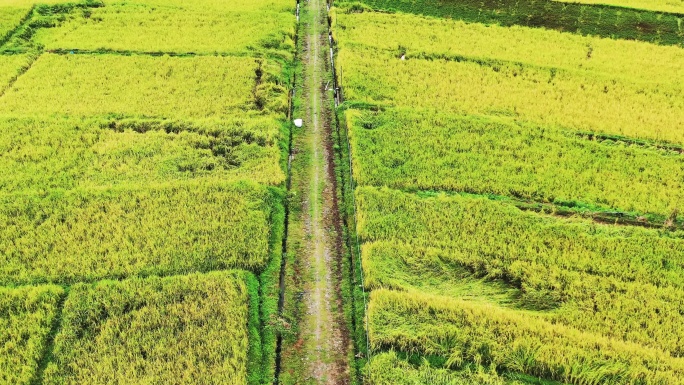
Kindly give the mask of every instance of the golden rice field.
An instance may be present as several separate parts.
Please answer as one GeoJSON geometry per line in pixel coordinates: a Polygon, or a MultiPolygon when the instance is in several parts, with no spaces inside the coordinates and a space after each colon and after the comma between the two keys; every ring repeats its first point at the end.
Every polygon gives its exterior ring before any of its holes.
{"type": "Polygon", "coordinates": [[[287,118],[296,22],[292,3],[276,0],[225,3],[221,1],[12,1],[0,3],[0,280],[0,384],[266,384],[274,377],[276,333],[272,324],[276,309],[286,170],[283,166],[289,133],[287,118]]]}
{"type": "Polygon", "coordinates": [[[333,280],[336,298],[325,298],[336,319],[318,319],[319,324],[338,322],[348,331],[330,338],[329,344],[346,344],[339,383],[358,385],[684,385],[684,26],[684,3],[680,0],[375,0],[320,2],[314,18],[310,2],[272,0],[0,0],[0,385],[183,384],[290,385],[305,377],[305,385],[327,383],[330,368],[309,368],[307,362],[280,364],[313,347],[298,334],[306,316],[316,317],[316,306],[304,309],[310,286],[333,280]],[[334,252],[322,260],[331,277],[310,276],[305,258],[310,222],[289,231],[287,226],[322,208],[334,252]],[[310,102],[325,134],[323,162],[299,146],[317,139],[291,122],[310,102]],[[332,182],[306,197],[310,166],[320,168],[332,182]],[[302,377],[291,368],[320,374],[302,377]],[[336,202],[309,201],[318,196],[336,202]]]}
{"type": "Polygon", "coordinates": [[[343,140],[349,140],[350,171],[355,183],[356,231],[360,246],[363,280],[368,296],[367,318],[370,355],[365,373],[371,384],[684,384],[684,304],[681,300],[684,281],[684,234],[681,229],[684,105],[684,36],[681,32],[681,4],[669,2],[588,2],[565,4],[550,2],[456,2],[367,0],[362,3],[338,2],[330,17],[336,49],[336,74],[343,96],[337,115],[343,140]],[[659,38],[629,21],[632,14],[645,24],[679,19],[671,40],[659,38]],[[524,19],[516,10],[544,16],[544,20],[524,19]]]}

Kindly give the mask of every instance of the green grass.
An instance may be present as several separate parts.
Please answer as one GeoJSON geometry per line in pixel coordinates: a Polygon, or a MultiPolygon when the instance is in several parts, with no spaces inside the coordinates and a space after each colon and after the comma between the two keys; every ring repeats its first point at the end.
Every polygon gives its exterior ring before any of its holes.
{"type": "Polygon", "coordinates": [[[27,385],[31,384],[36,378],[40,361],[47,347],[47,340],[58,312],[58,308],[61,298],[64,294],[64,290],[57,286],[39,286],[35,287],[0,288],[0,383],[4,384],[27,385]]]}
{"type": "Polygon", "coordinates": [[[232,271],[162,278],[133,279],[125,281],[103,281],[93,285],[79,284],[73,286],[64,305],[61,327],[56,337],[52,358],[43,375],[43,384],[107,384],[118,383],[137,384],[160,383],[247,384],[247,374],[250,321],[250,303],[249,281],[256,279],[250,273],[232,271]]]}

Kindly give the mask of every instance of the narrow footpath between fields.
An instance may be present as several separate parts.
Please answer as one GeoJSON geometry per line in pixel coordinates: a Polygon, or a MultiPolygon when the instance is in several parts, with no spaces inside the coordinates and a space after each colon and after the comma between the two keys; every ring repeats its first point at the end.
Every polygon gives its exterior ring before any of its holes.
{"type": "Polygon", "coordinates": [[[279,384],[349,384],[351,376],[348,359],[352,348],[343,310],[341,287],[343,276],[341,261],[343,257],[337,201],[337,193],[331,125],[333,97],[328,43],[327,10],[325,0],[310,0],[301,2],[302,13],[300,21],[301,65],[303,69],[303,78],[295,88],[295,98],[298,102],[294,118],[303,117],[304,124],[293,143],[290,233],[288,239],[287,291],[299,290],[297,295],[286,296],[284,307],[286,316],[293,324],[292,336],[284,338],[279,384]]]}

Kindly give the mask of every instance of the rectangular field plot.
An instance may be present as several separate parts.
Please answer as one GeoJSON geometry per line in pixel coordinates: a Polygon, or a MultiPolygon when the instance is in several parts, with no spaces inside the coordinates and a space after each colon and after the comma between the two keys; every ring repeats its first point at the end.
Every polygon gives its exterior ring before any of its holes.
{"type": "Polygon", "coordinates": [[[257,109],[254,98],[256,71],[259,66],[252,57],[167,57],[100,55],[65,55],[43,54],[0,100],[0,113],[23,115],[60,115],[83,116],[101,115],[138,117],[193,118],[224,117],[257,109]]]}
{"type": "Polygon", "coordinates": [[[280,167],[279,131],[281,127],[280,122],[268,117],[256,117],[249,119],[231,118],[233,119],[188,122],[180,121],[129,120],[119,121],[96,119],[80,120],[76,119],[0,118],[0,188],[4,193],[31,192],[43,193],[51,190],[126,185],[137,186],[205,178],[227,181],[248,180],[269,185],[277,185],[284,181],[284,175],[280,167]]]}
{"type": "Polygon", "coordinates": [[[41,286],[37,287],[0,288],[0,384],[27,385],[35,382],[39,363],[47,348],[47,340],[57,313],[58,304],[65,291],[60,287],[54,286],[41,286]]]}
{"type": "Polygon", "coordinates": [[[34,40],[49,49],[108,50],[156,52],[234,53],[269,50],[291,60],[294,49],[294,34],[295,18],[293,9],[284,9],[279,12],[272,9],[259,9],[261,5],[257,1],[251,9],[242,11],[233,11],[229,8],[216,10],[211,7],[202,7],[194,4],[172,5],[149,5],[130,3],[109,5],[89,11],[87,18],[80,15],[74,15],[66,22],[56,28],[41,29],[34,40]]]}
{"type": "Polygon", "coordinates": [[[198,383],[205,384],[247,384],[248,364],[257,364],[258,356],[249,356],[259,348],[258,332],[254,329],[258,327],[258,283],[249,272],[225,272],[164,278],[133,279],[126,281],[104,281],[93,285],[79,284],[73,286],[64,306],[60,331],[56,337],[53,357],[43,375],[45,384],[149,384],[153,383],[176,384],[198,383]]]}
{"type": "MultiPolygon", "coordinates": [[[[213,12],[224,12],[228,11],[243,12],[258,10],[268,10],[282,12],[293,9],[293,4],[286,0],[232,0],[230,1],[222,0],[124,0],[103,0],[102,2],[107,6],[114,6],[124,4],[142,5],[153,7],[163,7],[181,9],[188,11],[205,10],[213,12]]],[[[16,0],[20,2],[26,0],[16,0]]]]}
{"type": "Polygon", "coordinates": [[[372,293],[369,308],[369,330],[372,347],[392,348],[418,353],[443,356],[455,368],[466,362],[476,361],[485,367],[494,367],[501,371],[525,374],[563,383],[662,384],[684,384],[684,359],[673,357],[666,352],[587,333],[546,321],[542,317],[499,308],[491,305],[412,293],[395,292],[382,289],[372,293]]]}
{"type": "MultiPolygon", "coordinates": [[[[582,4],[571,2],[564,3],[555,1],[521,0],[517,1],[501,0],[470,0],[454,1],[432,0],[363,0],[360,5],[357,0],[342,0],[335,3],[338,9],[347,9],[353,12],[376,10],[381,12],[414,14],[440,18],[462,20],[466,22],[499,25],[506,27],[519,26],[571,32],[579,35],[598,36],[607,38],[644,41],[661,45],[673,45],[683,47],[681,15],[643,10],[582,4]]],[[[409,35],[408,31],[403,31],[402,36],[409,35]]],[[[681,0],[673,0],[676,5],[681,0]]],[[[662,2],[668,0],[653,0],[662,2]]]]}
{"type": "Polygon", "coordinates": [[[559,0],[563,2],[587,4],[608,5],[612,6],[648,10],[662,12],[667,12],[676,13],[681,15],[684,14],[684,1],[680,0],[559,0]]]}
{"type": "Polygon", "coordinates": [[[510,196],[537,201],[614,210],[634,211],[640,213],[655,213],[666,219],[677,207],[684,207],[684,156],[678,151],[660,150],[652,144],[639,145],[616,141],[594,141],[566,131],[518,123],[505,119],[450,115],[431,110],[389,109],[379,113],[349,110],[346,114],[352,148],[355,178],[361,185],[384,186],[405,190],[439,190],[510,196]]]}
{"type": "Polygon", "coordinates": [[[341,50],[360,50],[371,47],[375,49],[393,53],[398,57],[405,54],[408,59],[421,57],[432,58],[446,57],[488,61],[508,61],[528,65],[573,70],[580,72],[606,74],[612,77],[641,82],[671,84],[684,84],[684,50],[678,47],[659,46],[643,42],[592,37],[543,29],[520,27],[505,27],[464,22],[457,20],[423,17],[403,13],[391,14],[368,12],[348,14],[340,10],[335,13],[334,36],[341,50]]]}
{"type": "Polygon", "coordinates": [[[468,61],[401,59],[388,54],[377,54],[367,50],[343,50],[337,63],[342,70],[342,83],[347,100],[391,105],[430,108],[459,113],[503,116],[547,126],[628,136],[636,138],[662,140],[684,145],[684,88],[679,85],[651,85],[644,83],[636,83],[601,75],[506,63],[500,64],[468,61]]]}
{"type": "Polygon", "coordinates": [[[269,188],[249,183],[232,184],[217,180],[201,180],[191,182],[133,188],[74,189],[66,192],[57,190],[42,194],[0,194],[0,284],[43,282],[69,283],[101,279],[156,274],[163,275],[230,268],[263,269],[268,259],[271,210],[279,203],[269,188]]]}
{"type": "Polygon", "coordinates": [[[530,310],[551,322],[619,340],[669,352],[674,357],[684,357],[684,317],[680,311],[684,306],[684,246],[684,233],[597,224],[580,219],[566,219],[522,211],[511,205],[483,198],[439,195],[427,197],[386,189],[364,187],[357,190],[359,213],[359,235],[364,243],[362,253],[368,289],[389,288],[461,299],[470,298],[483,302],[530,310]]]}

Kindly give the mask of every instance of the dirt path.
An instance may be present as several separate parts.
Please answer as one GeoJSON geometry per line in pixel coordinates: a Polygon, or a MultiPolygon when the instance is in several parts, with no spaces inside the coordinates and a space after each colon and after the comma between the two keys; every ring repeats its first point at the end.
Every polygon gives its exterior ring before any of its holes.
{"type": "Polygon", "coordinates": [[[301,212],[297,222],[302,230],[293,232],[293,236],[300,239],[288,239],[288,243],[301,245],[298,251],[296,272],[302,291],[296,343],[284,347],[283,366],[287,374],[280,377],[282,384],[350,384],[350,378],[348,360],[351,349],[349,335],[344,320],[340,287],[342,276],[340,265],[341,255],[336,198],[336,191],[330,127],[330,105],[332,93],[325,89],[330,80],[328,55],[327,8],[324,0],[310,0],[301,4],[304,9],[300,38],[303,44],[302,62],[304,69],[303,89],[300,95],[305,128],[295,149],[299,158],[298,163],[301,173],[293,172],[293,183],[301,197],[301,212]]]}

